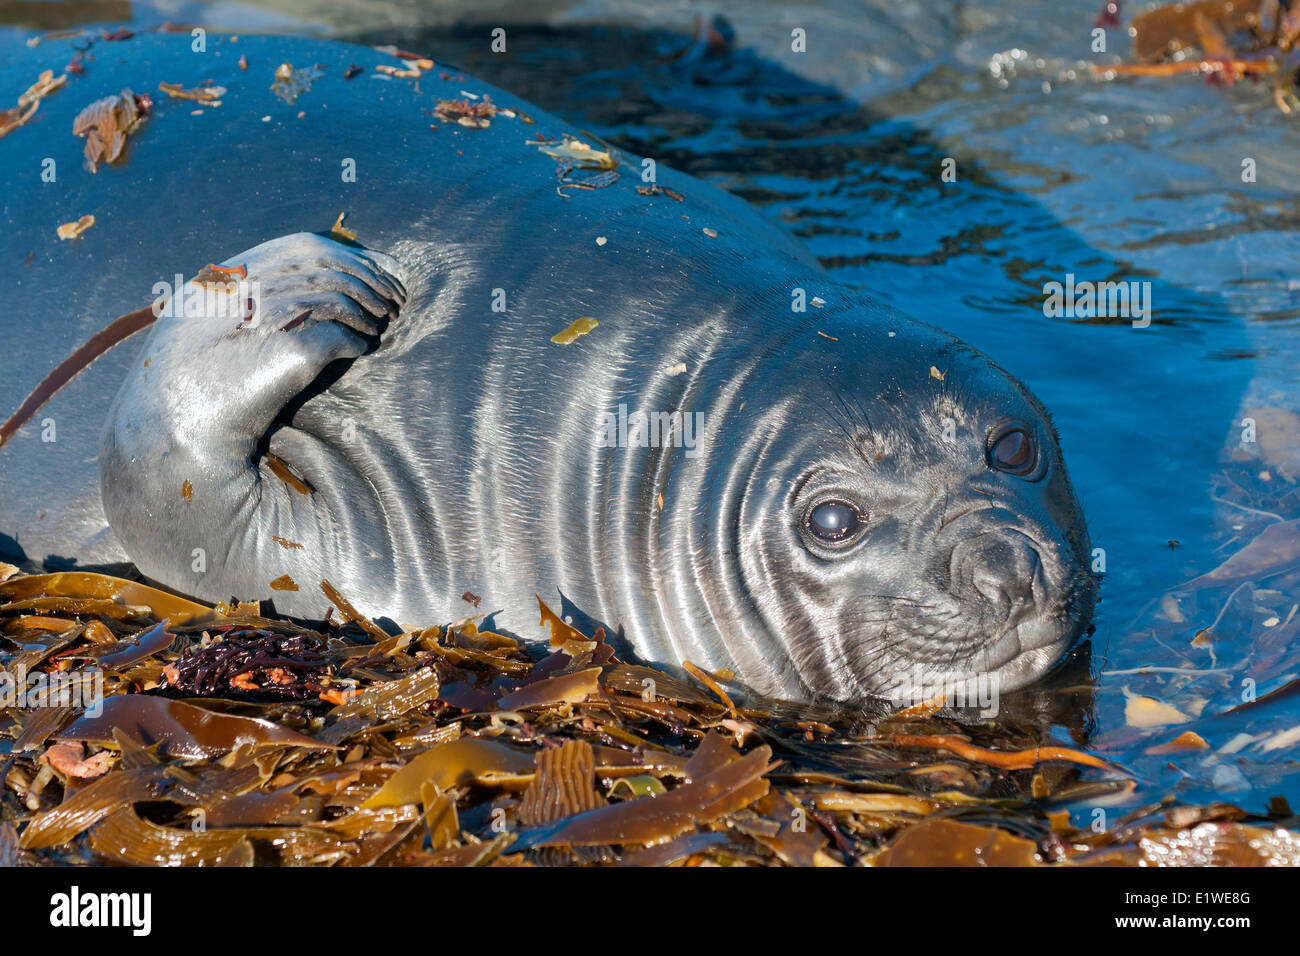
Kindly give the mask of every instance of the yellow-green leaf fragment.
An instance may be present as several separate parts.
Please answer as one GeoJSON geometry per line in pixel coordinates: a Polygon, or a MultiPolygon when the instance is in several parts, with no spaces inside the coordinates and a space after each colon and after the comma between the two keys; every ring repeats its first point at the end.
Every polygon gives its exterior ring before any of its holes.
{"type": "Polygon", "coordinates": [[[581,317],[564,330],[550,338],[553,343],[561,345],[570,345],[578,338],[590,332],[597,327],[598,321],[589,317],[581,317]]]}
{"type": "Polygon", "coordinates": [[[629,795],[634,798],[649,797],[657,797],[667,792],[666,786],[656,777],[646,774],[617,779],[609,793],[610,798],[629,795]]]}
{"type": "Polygon", "coordinates": [[[380,790],[362,804],[363,809],[371,809],[421,803],[423,786],[427,781],[443,792],[455,786],[471,782],[507,786],[523,785],[531,778],[534,767],[532,755],[491,739],[476,737],[466,737],[436,746],[416,757],[389,779],[380,790]]]}

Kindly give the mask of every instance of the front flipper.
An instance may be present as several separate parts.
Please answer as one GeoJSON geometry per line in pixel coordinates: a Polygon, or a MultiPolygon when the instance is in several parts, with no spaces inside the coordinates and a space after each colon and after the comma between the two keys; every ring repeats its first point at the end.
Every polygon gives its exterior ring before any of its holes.
{"type": "Polygon", "coordinates": [[[263,481],[260,450],[279,413],[333,363],[366,353],[406,300],[396,260],[381,253],[352,247],[304,232],[263,243],[188,282],[159,319],[109,411],[100,447],[101,492],[108,522],[141,572],[170,587],[210,600],[265,598],[270,582],[282,574],[284,542],[320,553],[333,545],[332,521],[315,499],[277,480],[263,481]]]}

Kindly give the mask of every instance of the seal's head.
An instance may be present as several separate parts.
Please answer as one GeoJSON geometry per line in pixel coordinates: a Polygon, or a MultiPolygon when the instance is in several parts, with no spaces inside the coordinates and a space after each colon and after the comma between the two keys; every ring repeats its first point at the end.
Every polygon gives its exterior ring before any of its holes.
{"type": "Polygon", "coordinates": [[[786,352],[778,361],[785,375],[782,400],[768,407],[782,427],[754,429],[744,444],[762,443],[764,461],[781,477],[766,482],[742,520],[741,573],[769,630],[782,634],[796,675],[804,686],[844,701],[871,695],[923,701],[978,679],[1006,691],[1028,684],[1055,664],[1088,624],[1098,587],[1090,570],[1088,534],[1061,455],[1056,432],[1043,408],[1021,383],[978,352],[940,331],[905,320],[840,327],[832,337],[786,352]]]}

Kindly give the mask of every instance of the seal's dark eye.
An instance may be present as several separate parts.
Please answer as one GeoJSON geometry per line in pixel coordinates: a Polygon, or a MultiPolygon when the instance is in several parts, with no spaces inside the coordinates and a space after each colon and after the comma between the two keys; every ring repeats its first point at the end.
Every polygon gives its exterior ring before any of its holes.
{"type": "Polygon", "coordinates": [[[994,443],[989,454],[990,464],[998,470],[1016,475],[1024,475],[1033,470],[1036,458],[1030,437],[1023,431],[1017,429],[1006,432],[994,443]]]}
{"type": "Polygon", "coordinates": [[[809,513],[806,523],[808,530],[819,539],[830,542],[842,541],[855,533],[861,525],[862,517],[856,508],[844,501],[834,500],[818,504],[809,513]]]}

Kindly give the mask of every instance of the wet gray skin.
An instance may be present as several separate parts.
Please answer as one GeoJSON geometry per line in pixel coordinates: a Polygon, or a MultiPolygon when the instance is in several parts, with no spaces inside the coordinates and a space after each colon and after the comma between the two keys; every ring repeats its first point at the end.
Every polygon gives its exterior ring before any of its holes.
{"type": "MultiPolygon", "coordinates": [[[[260,285],[262,314],[250,324],[201,318],[161,319],[110,411],[101,458],[105,509],[113,528],[143,572],[167,585],[207,598],[265,596],[270,581],[287,573],[303,589],[274,594],[277,609],[320,617],[328,603],[311,585],[329,577],[365,612],[411,624],[465,613],[458,596],[468,589],[517,628],[536,613],[531,591],[554,587],[591,616],[623,627],[627,641],[645,659],[733,669],[747,685],[782,696],[908,694],[919,674],[924,684],[992,674],[1008,690],[1043,674],[1077,635],[1094,599],[1082,523],[1051,428],[1039,405],[1006,373],[956,340],[832,286],[814,320],[781,307],[786,289],[817,277],[769,277],[746,295],[700,280],[660,308],[672,316],[690,299],[726,304],[701,322],[662,322],[639,296],[624,297],[595,330],[566,347],[553,344],[527,308],[490,322],[456,315],[472,283],[451,280],[441,242],[400,244],[395,259],[299,233],[231,257],[260,285]],[[618,405],[692,415],[703,433],[682,430],[682,447],[617,444],[618,405]],[[254,463],[278,415],[334,361],[359,360],[275,433],[270,448],[315,489],[305,496],[254,463]],[[688,370],[668,375],[666,361],[645,356],[682,359],[688,370]],[[194,547],[211,557],[194,570],[194,547]],[[486,375],[464,374],[481,361],[486,375]]],[[[544,256],[525,286],[529,298],[554,291],[544,256]]]]}
{"type": "MultiPolygon", "coordinates": [[[[910,697],[923,687],[984,675],[1008,691],[1041,676],[1086,627],[1095,597],[1086,530],[1049,420],[1025,388],[980,353],[829,278],[803,250],[736,199],[660,166],[657,181],[685,201],[636,194],[638,160],[627,156],[620,184],[564,198],[555,193],[554,163],[522,140],[570,132],[560,122],[525,105],[537,123],[435,137],[401,88],[387,88],[384,120],[332,75],[313,92],[330,98],[330,120],[361,131],[341,149],[372,169],[413,136],[431,157],[413,180],[371,176],[349,203],[365,211],[364,250],[304,232],[303,183],[289,156],[257,171],[263,244],[232,254],[249,229],[208,223],[207,257],[246,267],[261,309],[251,323],[206,313],[159,320],[124,377],[106,422],[99,460],[105,516],[128,557],[151,579],[208,600],[273,597],[278,611],[319,618],[329,607],[316,585],[329,578],[361,611],[412,627],[475,612],[459,595],[471,591],[502,626],[528,634],[536,620],[535,592],[607,623],[644,660],[732,669],[753,690],[784,697],[910,697]],[[703,431],[645,446],[617,431],[621,411],[683,416],[703,431]],[[312,489],[304,495],[270,472],[267,451],[287,463],[312,489]],[[566,346],[551,337],[584,315],[600,324],[566,346]],[[287,574],[299,590],[270,589],[287,574]]],[[[370,50],[278,40],[302,61],[370,63],[370,50]]],[[[248,117],[224,106],[206,133],[242,142],[248,117]]],[[[337,203],[337,186],[307,186],[316,228],[328,222],[315,207],[337,203]]],[[[468,79],[454,84],[510,106],[513,98],[468,79]]],[[[300,128],[280,148],[301,148],[300,128]]]]}

